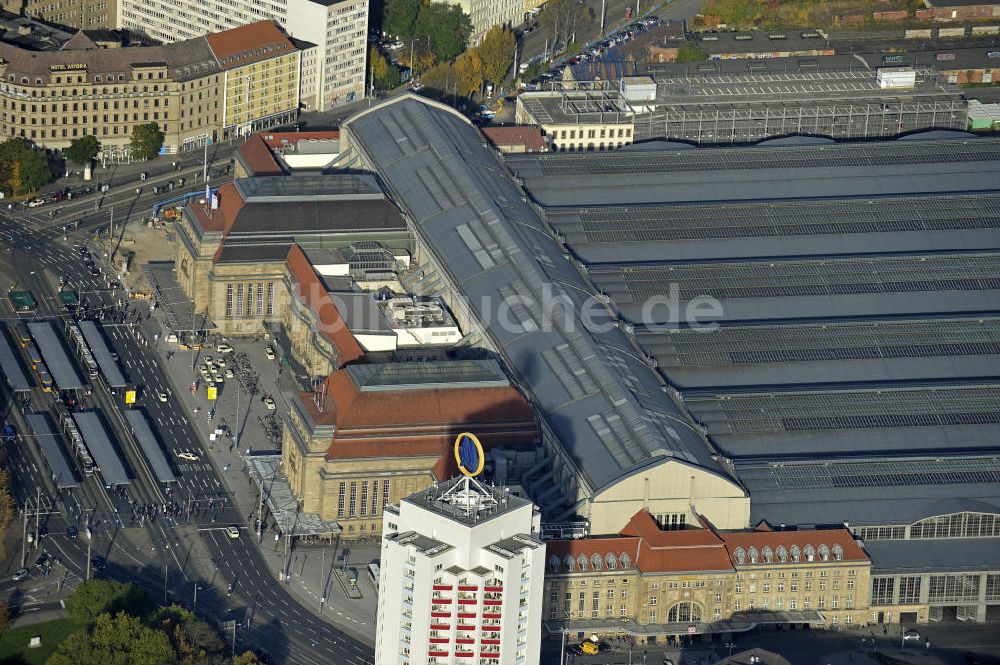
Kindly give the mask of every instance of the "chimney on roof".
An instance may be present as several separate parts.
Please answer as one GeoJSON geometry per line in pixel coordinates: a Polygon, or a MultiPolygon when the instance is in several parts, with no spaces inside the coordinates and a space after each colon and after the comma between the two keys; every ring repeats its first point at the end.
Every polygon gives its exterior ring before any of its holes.
{"type": "Polygon", "coordinates": [[[30,24],[25,25],[19,25],[17,31],[20,36],[29,36],[32,32],[32,28],[30,24]]]}

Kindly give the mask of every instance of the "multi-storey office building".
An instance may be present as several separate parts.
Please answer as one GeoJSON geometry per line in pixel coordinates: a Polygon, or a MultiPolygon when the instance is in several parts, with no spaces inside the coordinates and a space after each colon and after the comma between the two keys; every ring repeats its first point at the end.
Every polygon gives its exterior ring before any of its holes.
{"type": "Polygon", "coordinates": [[[410,496],[385,511],[385,529],[382,542],[376,637],[376,665],[437,665],[474,662],[489,665],[533,665],[539,663],[543,580],[545,572],[545,546],[538,537],[541,517],[530,501],[511,495],[507,488],[484,485],[472,478],[460,477],[410,496]]]}
{"type": "Polygon", "coordinates": [[[59,25],[86,30],[114,29],[117,15],[117,0],[3,0],[0,5],[4,11],[40,19],[59,25]]]}
{"type": "Polygon", "coordinates": [[[316,52],[305,59],[309,69],[303,79],[307,84],[300,93],[309,110],[319,110],[350,102],[364,95],[369,0],[178,0],[121,0],[118,5],[118,27],[166,43],[224,31],[264,19],[276,21],[293,37],[315,45],[316,52]]]}
{"type": "Polygon", "coordinates": [[[291,35],[316,44],[315,64],[312,69],[312,78],[307,82],[304,76],[301,88],[302,108],[309,111],[326,110],[362,98],[365,93],[365,73],[369,0],[289,0],[286,27],[291,35]]]}
{"type": "Polygon", "coordinates": [[[74,138],[96,135],[107,151],[127,151],[132,128],[139,124],[156,122],[165,135],[164,152],[172,153],[253,129],[288,122],[297,112],[298,51],[273,23],[267,21],[211,36],[162,46],[119,48],[100,48],[82,32],[49,50],[35,50],[0,41],[0,134],[6,137],[22,137],[49,148],[67,148],[74,138]]]}

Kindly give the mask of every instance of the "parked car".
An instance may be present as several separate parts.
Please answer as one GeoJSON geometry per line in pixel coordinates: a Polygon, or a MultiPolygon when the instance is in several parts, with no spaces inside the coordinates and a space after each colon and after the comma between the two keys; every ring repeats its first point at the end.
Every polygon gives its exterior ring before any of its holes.
{"type": "Polygon", "coordinates": [[[265,347],[264,352],[267,359],[271,360],[275,360],[275,353],[272,347],[269,345],[265,347]]]}
{"type": "Polygon", "coordinates": [[[19,582],[29,577],[30,573],[29,568],[20,568],[13,574],[12,579],[15,582],[19,582]]]}
{"type": "Polygon", "coordinates": [[[919,642],[921,640],[921,636],[917,630],[910,629],[903,633],[903,641],[915,641],[919,642]]]}
{"type": "Polygon", "coordinates": [[[232,346],[226,343],[221,343],[216,346],[216,351],[219,353],[226,354],[233,353],[234,349],[232,346]]]}
{"type": "Polygon", "coordinates": [[[276,410],[276,405],[273,399],[268,396],[263,399],[264,404],[268,410],[276,410]]]}
{"type": "Polygon", "coordinates": [[[30,208],[38,207],[44,205],[46,201],[43,199],[40,198],[29,201],[26,205],[30,208]]]}

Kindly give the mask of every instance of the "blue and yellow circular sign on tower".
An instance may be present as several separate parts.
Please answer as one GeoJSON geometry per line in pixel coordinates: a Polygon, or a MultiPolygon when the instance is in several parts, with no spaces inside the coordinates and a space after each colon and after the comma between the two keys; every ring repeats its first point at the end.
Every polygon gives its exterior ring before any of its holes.
{"type": "Polygon", "coordinates": [[[454,452],[459,471],[467,477],[474,477],[482,473],[485,462],[485,456],[483,448],[479,440],[474,434],[463,432],[455,439],[454,452]]]}

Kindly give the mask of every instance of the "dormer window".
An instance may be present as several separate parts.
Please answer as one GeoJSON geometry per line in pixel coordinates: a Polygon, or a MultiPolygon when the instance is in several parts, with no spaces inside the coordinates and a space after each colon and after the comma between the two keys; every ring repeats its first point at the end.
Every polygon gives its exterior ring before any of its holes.
{"type": "Polygon", "coordinates": [[[821,544],[818,549],[819,555],[822,561],[829,561],[830,551],[827,545],[821,544]]]}
{"type": "Polygon", "coordinates": [[[734,555],[736,559],[738,565],[742,565],[746,562],[746,552],[742,547],[738,547],[734,552],[734,555]]]}
{"type": "Polygon", "coordinates": [[[772,564],[773,556],[773,552],[769,546],[765,546],[762,551],[762,555],[765,563],[772,564]]]}
{"type": "Polygon", "coordinates": [[[750,547],[748,554],[751,564],[757,564],[759,560],[759,551],[754,547],[750,547]]]}
{"type": "Polygon", "coordinates": [[[776,552],[779,562],[783,563],[787,562],[788,558],[788,552],[785,547],[782,545],[777,548],[776,552]]]}
{"type": "Polygon", "coordinates": [[[801,557],[801,550],[797,545],[793,545],[790,551],[791,556],[793,562],[799,562],[801,557]]]}
{"type": "Polygon", "coordinates": [[[815,550],[812,545],[807,545],[804,549],[804,554],[808,562],[814,561],[816,555],[815,550]]]}
{"type": "Polygon", "coordinates": [[[843,560],[843,548],[839,544],[835,544],[832,549],[832,552],[834,556],[835,560],[839,561],[843,560]]]}

